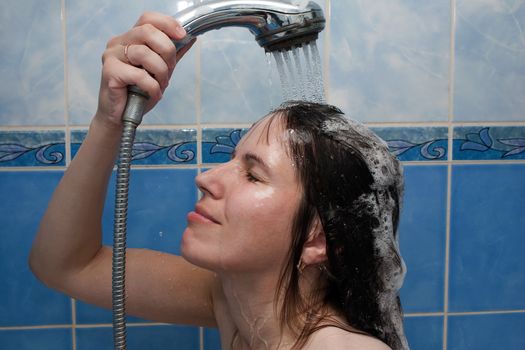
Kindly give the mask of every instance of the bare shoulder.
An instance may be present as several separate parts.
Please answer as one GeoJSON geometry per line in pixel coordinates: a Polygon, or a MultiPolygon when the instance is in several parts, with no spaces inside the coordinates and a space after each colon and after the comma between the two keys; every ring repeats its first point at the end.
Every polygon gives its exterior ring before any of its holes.
{"type": "Polygon", "coordinates": [[[342,350],[391,350],[391,348],[381,341],[374,337],[356,333],[349,332],[336,327],[326,327],[313,334],[304,349],[311,350],[319,350],[323,349],[342,350]]]}

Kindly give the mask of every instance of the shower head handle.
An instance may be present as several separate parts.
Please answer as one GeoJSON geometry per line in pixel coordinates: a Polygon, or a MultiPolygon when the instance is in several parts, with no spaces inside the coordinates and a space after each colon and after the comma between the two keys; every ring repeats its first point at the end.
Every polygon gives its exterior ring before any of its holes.
{"type": "Polygon", "coordinates": [[[304,1],[300,4],[296,5],[284,0],[215,0],[199,4],[188,8],[178,13],[174,16],[186,30],[187,35],[182,41],[174,42],[179,50],[197,36],[211,30],[226,27],[245,27],[254,35],[257,43],[268,52],[278,50],[288,50],[295,46],[299,46],[317,40],[319,32],[325,28],[325,19],[322,10],[319,5],[312,1],[304,1]]]}

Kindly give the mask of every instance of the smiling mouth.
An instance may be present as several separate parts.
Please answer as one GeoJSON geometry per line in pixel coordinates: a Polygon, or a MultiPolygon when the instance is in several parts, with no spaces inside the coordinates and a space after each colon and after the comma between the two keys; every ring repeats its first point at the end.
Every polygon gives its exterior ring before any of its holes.
{"type": "Polygon", "coordinates": [[[221,223],[214,218],[214,217],[207,213],[207,212],[197,205],[195,208],[195,210],[189,213],[188,214],[188,220],[191,221],[220,224],[221,223]]]}

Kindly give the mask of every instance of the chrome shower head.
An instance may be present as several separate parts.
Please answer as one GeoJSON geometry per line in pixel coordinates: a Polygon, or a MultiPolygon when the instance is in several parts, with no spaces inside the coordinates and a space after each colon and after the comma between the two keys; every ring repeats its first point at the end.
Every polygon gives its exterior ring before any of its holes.
{"type": "Polygon", "coordinates": [[[317,40],[319,32],[324,29],[325,23],[323,12],[319,5],[312,1],[303,1],[301,5],[294,5],[290,1],[278,0],[214,0],[190,7],[178,13],[174,16],[185,29],[188,35],[183,41],[174,43],[180,49],[195,37],[213,29],[218,29],[230,26],[248,28],[259,44],[267,52],[279,50],[289,50],[296,46],[301,46],[310,42],[317,40]]]}

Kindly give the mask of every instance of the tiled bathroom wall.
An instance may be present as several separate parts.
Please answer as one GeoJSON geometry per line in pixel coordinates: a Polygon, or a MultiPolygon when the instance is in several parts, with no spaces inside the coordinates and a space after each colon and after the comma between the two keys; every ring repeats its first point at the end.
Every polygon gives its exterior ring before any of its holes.
{"type": "MultiPolygon", "coordinates": [[[[409,269],[401,295],[406,316],[405,325],[411,349],[525,349],[525,36],[525,1],[487,0],[319,0],[329,21],[318,43],[321,51],[327,101],[342,108],[347,114],[370,125],[386,141],[405,166],[406,190],[400,228],[401,249],[409,269]]],[[[193,1],[125,0],[3,0],[0,7],[0,228],[0,349],[112,349],[111,313],[71,299],[40,284],[28,269],[27,260],[33,236],[53,190],[80,145],[96,107],[102,53],[109,38],[128,29],[145,10],[173,14],[193,1]]],[[[281,102],[280,87],[274,65],[246,30],[230,28],[207,33],[180,63],[160,104],[147,115],[135,142],[130,199],[128,245],[176,253],[187,213],[199,197],[193,179],[199,171],[225,161],[249,125],[281,102]]],[[[129,317],[129,349],[220,349],[216,330],[159,324],[129,317]]],[[[113,179],[104,214],[104,241],[111,244],[113,179]]]]}

